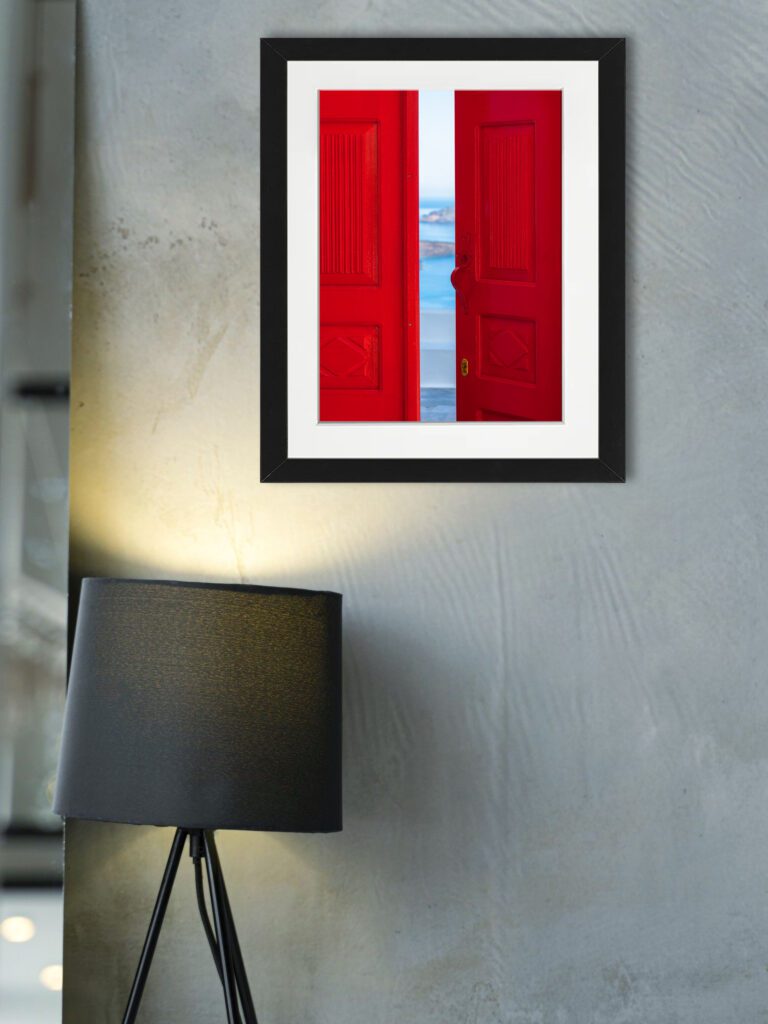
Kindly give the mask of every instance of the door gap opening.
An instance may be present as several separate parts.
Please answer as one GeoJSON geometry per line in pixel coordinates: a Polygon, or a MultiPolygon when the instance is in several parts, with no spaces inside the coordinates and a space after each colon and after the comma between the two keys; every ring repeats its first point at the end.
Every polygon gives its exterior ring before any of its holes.
{"type": "Polygon", "coordinates": [[[456,350],[455,295],[450,276],[455,264],[455,188],[454,91],[420,90],[419,95],[419,253],[421,422],[456,422],[456,350]]]}

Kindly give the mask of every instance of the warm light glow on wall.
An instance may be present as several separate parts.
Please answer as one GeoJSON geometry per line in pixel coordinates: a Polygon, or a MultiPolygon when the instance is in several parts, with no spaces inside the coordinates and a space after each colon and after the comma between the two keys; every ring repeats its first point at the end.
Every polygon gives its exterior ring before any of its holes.
{"type": "MultiPolygon", "coordinates": [[[[73,351],[71,416],[70,511],[73,569],[106,575],[264,582],[344,590],[370,562],[378,574],[401,574],[409,554],[437,541],[446,524],[443,488],[341,484],[332,486],[260,484],[259,471],[258,307],[246,301],[257,267],[239,262],[224,272],[216,249],[211,280],[201,280],[199,295],[193,283],[207,269],[196,260],[184,268],[183,288],[160,283],[142,251],[137,263],[121,264],[113,286],[93,297],[86,289],[79,304],[73,351]]],[[[470,506],[473,517],[478,515],[476,492],[467,488],[451,497],[451,516],[470,506]]]]}
{"type": "Polygon", "coordinates": [[[34,922],[30,918],[23,916],[11,916],[4,919],[0,923],[0,935],[7,941],[13,943],[23,943],[29,941],[34,937],[36,930],[34,922]]]}
{"type": "MultiPolygon", "coordinates": [[[[395,487],[375,491],[364,485],[313,486],[261,484],[259,478],[258,424],[255,410],[246,418],[238,417],[236,409],[226,419],[222,409],[208,421],[209,411],[198,402],[188,409],[179,409],[152,430],[153,409],[122,420],[120,429],[111,444],[105,437],[102,416],[78,414],[76,399],[73,409],[71,532],[76,558],[81,554],[88,570],[95,573],[300,584],[340,588],[343,581],[332,575],[334,568],[388,552],[388,565],[394,552],[422,544],[434,533],[433,522],[426,508],[434,504],[434,495],[406,493],[395,487]]],[[[86,380],[79,385],[87,393],[99,385],[86,380]]],[[[179,371],[177,367],[168,371],[167,385],[179,371]]],[[[234,389],[235,371],[228,387],[234,389]]]]}

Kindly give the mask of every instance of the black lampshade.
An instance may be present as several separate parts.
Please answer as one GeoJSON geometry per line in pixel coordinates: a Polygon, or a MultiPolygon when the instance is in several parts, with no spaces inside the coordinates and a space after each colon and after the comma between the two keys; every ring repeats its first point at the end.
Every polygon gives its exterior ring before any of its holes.
{"type": "Polygon", "coordinates": [[[91,578],[84,581],[79,608],[54,809],[61,816],[190,828],[329,832],[341,829],[341,596],[336,593],[256,586],[91,578]]]}

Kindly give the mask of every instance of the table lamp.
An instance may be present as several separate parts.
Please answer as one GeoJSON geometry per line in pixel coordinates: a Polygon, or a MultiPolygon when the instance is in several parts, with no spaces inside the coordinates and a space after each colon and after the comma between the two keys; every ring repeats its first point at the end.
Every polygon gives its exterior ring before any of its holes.
{"type": "Polygon", "coordinates": [[[199,912],[223,988],[228,1024],[257,1023],[214,836],[214,829],[325,832],[341,830],[341,594],[250,585],[91,578],[83,582],[75,637],[54,810],[63,817],[174,827],[175,833],[122,1023],[135,1021],[182,852],[189,839],[199,912]],[[213,925],[206,907],[202,867],[204,860],[213,925]]]}

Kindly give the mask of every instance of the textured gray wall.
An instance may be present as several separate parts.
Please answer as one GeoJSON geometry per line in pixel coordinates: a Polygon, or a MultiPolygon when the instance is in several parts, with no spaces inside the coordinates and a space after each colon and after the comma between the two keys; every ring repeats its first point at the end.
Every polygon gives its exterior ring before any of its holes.
{"type": "MultiPolygon", "coordinates": [[[[645,3],[350,0],[256,4],[247,0],[82,0],[71,520],[75,565],[92,571],[202,576],[339,588],[346,596],[346,831],[331,837],[222,836],[221,845],[261,1017],[266,1024],[392,1022],[423,1024],[737,1024],[768,1019],[768,816],[765,803],[768,742],[766,519],[766,43],[765,8],[756,0],[645,3]],[[278,33],[437,34],[627,34],[629,45],[629,323],[630,481],[624,486],[283,486],[258,484],[257,38],[278,33]]],[[[138,952],[170,835],[128,827],[76,823],[67,834],[66,1024],[117,1021],[138,952]]],[[[194,909],[186,864],[147,991],[143,1022],[222,1020],[221,1002],[194,909]]]]}

